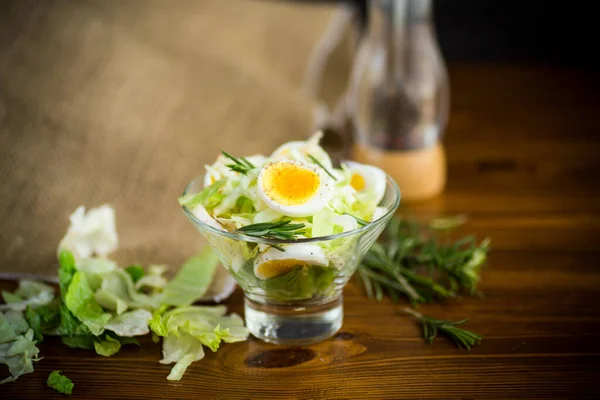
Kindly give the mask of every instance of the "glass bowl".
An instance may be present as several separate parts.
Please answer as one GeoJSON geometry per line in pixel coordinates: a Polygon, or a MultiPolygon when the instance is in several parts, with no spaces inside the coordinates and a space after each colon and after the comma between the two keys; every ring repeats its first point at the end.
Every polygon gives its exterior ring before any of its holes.
{"type": "MultiPolygon", "coordinates": [[[[216,252],[223,266],[230,272],[245,293],[245,319],[248,329],[254,336],[267,342],[285,345],[303,345],[322,341],[334,335],[341,327],[343,319],[342,289],[354,273],[362,258],[377,239],[395,212],[400,202],[400,192],[395,182],[388,175],[385,194],[379,205],[389,210],[378,219],[356,229],[333,235],[313,238],[302,238],[292,241],[257,238],[216,228],[201,221],[190,208],[183,206],[184,213],[216,252]],[[328,259],[327,267],[312,265],[303,261],[291,261],[292,267],[287,262],[286,272],[268,279],[261,279],[254,274],[254,265],[261,253],[272,245],[285,249],[294,246],[316,245],[322,248],[328,259]]],[[[187,186],[183,194],[200,192],[203,188],[203,176],[199,176],[187,186]]],[[[285,258],[284,252],[279,256],[285,258]]]]}

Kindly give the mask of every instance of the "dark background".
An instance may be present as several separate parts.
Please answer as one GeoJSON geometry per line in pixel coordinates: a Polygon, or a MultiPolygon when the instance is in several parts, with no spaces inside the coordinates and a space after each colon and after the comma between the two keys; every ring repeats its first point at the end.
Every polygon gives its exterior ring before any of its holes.
{"type": "Polygon", "coordinates": [[[597,14],[590,9],[593,2],[577,1],[563,2],[520,0],[501,1],[497,0],[434,0],[434,15],[437,33],[444,55],[450,60],[486,60],[500,62],[512,62],[516,61],[585,66],[597,59],[597,45],[595,29],[597,14]]]}
{"type": "MultiPolygon", "coordinates": [[[[433,0],[435,28],[442,51],[447,61],[482,61],[506,63],[516,62],[598,68],[598,35],[596,31],[598,23],[598,13],[594,12],[596,3],[583,1],[557,2],[536,0],[433,0]]],[[[364,17],[367,10],[367,0],[348,0],[359,8],[364,17]]]]}

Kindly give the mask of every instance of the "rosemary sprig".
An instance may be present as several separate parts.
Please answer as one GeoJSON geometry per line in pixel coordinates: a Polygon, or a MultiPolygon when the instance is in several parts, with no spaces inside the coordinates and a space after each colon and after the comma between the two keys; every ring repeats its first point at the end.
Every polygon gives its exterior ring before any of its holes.
{"type": "MultiPolygon", "coordinates": [[[[289,220],[279,221],[281,222],[269,223],[258,223],[244,226],[238,229],[237,232],[250,236],[268,239],[285,240],[296,240],[297,236],[306,233],[301,229],[305,228],[305,224],[301,223],[294,224],[289,220]]],[[[280,251],[285,251],[282,246],[271,244],[271,247],[273,247],[280,251]]]]}
{"type": "Polygon", "coordinates": [[[337,179],[326,167],[322,165],[322,163],[317,160],[313,155],[309,154],[308,153],[308,157],[316,164],[320,167],[321,167],[335,182],[337,179]]]}
{"type": "Polygon", "coordinates": [[[480,344],[483,338],[482,336],[474,332],[457,327],[469,321],[465,319],[459,321],[439,320],[426,316],[411,309],[405,307],[404,311],[409,314],[415,317],[421,322],[423,329],[423,337],[427,343],[432,343],[437,336],[438,332],[442,334],[452,341],[458,347],[463,349],[470,350],[474,346],[480,344]]]}
{"type": "Polygon", "coordinates": [[[245,157],[237,158],[222,150],[222,154],[226,157],[233,161],[233,164],[227,164],[226,166],[231,170],[241,173],[245,175],[252,169],[257,168],[253,164],[248,161],[245,157]]]}
{"type": "Polygon", "coordinates": [[[392,300],[397,301],[404,296],[413,304],[426,303],[457,296],[462,293],[478,295],[477,287],[480,279],[480,271],[486,261],[489,244],[489,238],[478,244],[473,236],[467,236],[454,241],[450,241],[449,230],[464,222],[464,216],[455,219],[449,218],[424,224],[420,224],[413,220],[397,218],[391,220],[379,241],[373,245],[364,258],[355,277],[363,285],[368,296],[380,300],[386,292],[392,300]]]}

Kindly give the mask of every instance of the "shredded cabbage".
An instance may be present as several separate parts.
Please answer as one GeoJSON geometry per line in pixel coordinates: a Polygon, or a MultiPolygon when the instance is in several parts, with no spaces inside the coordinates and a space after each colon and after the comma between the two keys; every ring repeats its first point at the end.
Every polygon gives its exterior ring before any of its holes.
{"type": "Polygon", "coordinates": [[[46,284],[39,282],[28,280],[23,280],[19,282],[18,289],[13,293],[3,291],[2,294],[5,304],[0,305],[0,311],[8,309],[18,311],[24,311],[29,306],[41,306],[50,303],[54,297],[54,288],[46,284]]]}
{"type": "MultiPolygon", "coordinates": [[[[180,204],[193,210],[196,206],[202,206],[208,213],[207,217],[211,217],[227,230],[232,231],[251,224],[277,221],[291,218],[267,206],[260,198],[257,183],[257,178],[263,165],[270,161],[281,160],[292,160],[308,165],[315,164],[314,158],[332,175],[336,178],[333,187],[333,195],[324,209],[317,215],[293,221],[305,223],[307,227],[304,237],[310,238],[324,236],[356,229],[357,225],[348,221],[353,216],[370,222],[378,203],[376,194],[366,189],[359,192],[351,185],[352,170],[344,164],[339,168],[334,168],[328,153],[318,144],[323,134],[317,133],[306,141],[296,141],[287,143],[279,147],[267,158],[259,158],[260,162],[252,163],[256,167],[244,173],[235,172],[227,167],[232,161],[220,154],[214,164],[206,166],[205,189],[199,193],[185,195],[179,199],[180,204]],[[335,216],[339,216],[335,225],[326,226],[327,221],[331,222],[335,216]],[[313,227],[311,218],[317,218],[318,222],[313,227]]],[[[251,161],[254,156],[245,158],[251,161]]]]}
{"type": "Polygon", "coordinates": [[[34,331],[28,327],[28,325],[21,312],[11,310],[4,312],[0,312],[0,363],[8,366],[10,376],[0,381],[1,384],[15,381],[19,376],[33,372],[33,361],[37,362],[39,351],[34,340],[34,331]]]}
{"type": "Polygon", "coordinates": [[[204,357],[203,345],[217,352],[221,342],[231,343],[246,340],[249,333],[243,324],[243,320],[236,314],[225,315],[227,309],[223,306],[204,307],[198,306],[176,308],[166,312],[162,309],[157,311],[150,322],[150,326],[154,334],[163,337],[163,358],[160,362],[164,364],[176,363],[167,379],[172,380],[180,380],[184,372],[191,363],[204,357]]]}
{"type": "MultiPolygon", "coordinates": [[[[180,379],[190,363],[203,357],[203,345],[216,351],[220,343],[246,340],[248,332],[237,315],[224,316],[225,307],[195,307],[190,305],[203,297],[211,286],[218,266],[218,259],[209,247],[185,263],[170,282],[164,276],[167,267],[153,264],[147,270],[137,265],[121,268],[106,256],[117,243],[113,208],[92,209],[86,214],[81,206],[71,217],[71,225],[60,246],[58,271],[60,296],[56,297],[54,288],[41,282],[22,280],[16,292],[1,292],[5,304],[0,305],[0,363],[8,366],[10,377],[0,380],[0,384],[14,381],[20,376],[33,371],[33,362],[38,361],[39,349],[35,346],[47,335],[59,335],[64,344],[70,347],[96,351],[100,355],[108,357],[118,352],[126,344],[140,345],[135,337],[150,334],[150,322],[155,316],[153,339],[158,337],[156,332],[164,332],[163,363],[176,362],[168,379],[180,379]]],[[[47,385],[64,394],[70,394],[74,384],[55,370],[48,378],[47,385]]],[[[235,205],[248,212],[253,212],[252,203],[246,198],[241,198],[235,205]]],[[[227,294],[211,292],[211,298],[221,300],[229,295],[233,289],[229,285],[227,294]]]]}
{"type": "Polygon", "coordinates": [[[87,258],[93,255],[106,256],[115,250],[118,245],[118,238],[116,230],[115,217],[114,209],[106,204],[100,207],[92,209],[86,213],[85,207],[81,206],[70,216],[70,226],[65,236],[60,243],[58,249],[59,254],[64,250],[69,250],[76,259],[87,258]]]}

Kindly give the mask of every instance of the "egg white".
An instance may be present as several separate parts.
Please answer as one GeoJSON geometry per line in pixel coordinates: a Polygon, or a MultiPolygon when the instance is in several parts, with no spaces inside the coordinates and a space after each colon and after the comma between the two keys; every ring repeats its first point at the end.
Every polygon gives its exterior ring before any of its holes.
{"type": "Polygon", "coordinates": [[[375,221],[381,218],[381,217],[387,213],[388,209],[384,207],[376,207],[371,218],[372,221],[375,221]]]}
{"type": "Polygon", "coordinates": [[[379,168],[372,166],[350,161],[344,163],[352,174],[357,174],[363,178],[365,185],[363,189],[358,191],[360,193],[367,193],[371,192],[375,196],[374,203],[378,205],[383,198],[386,190],[386,173],[379,168]]]}
{"type": "Polygon", "coordinates": [[[266,164],[261,171],[258,178],[258,187],[259,196],[271,210],[286,216],[295,217],[305,217],[313,215],[323,209],[331,199],[333,194],[332,183],[331,179],[321,167],[311,165],[307,165],[293,160],[282,160],[273,162],[298,167],[309,170],[317,174],[319,178],[319,186],[313,195],[305,203],[291,205],[279,204],[276,200],[271,198],[267,192],[269,188],[265,188],[264,176],[269,173],[269,168],[272,163],[266,164]]]}
{"type": "Polygon", "coordinates": [[[257,155],[253,155],[246,157],[245,157],[249,162],[255,166],[255,167],[260,169],[265,163],[267,159],[266,157],[262,155],[256,154],[257,155]]]}
{"type": "Polygon", "coordinates": [[[327,153],[319,144],[323,134],[320,130],[305,141],[293,141],[285,143],[277,148],[271,155],[271,158],[276,160],[283,159],[292,159],[297,161],[310,162],[308,156],[309,154],[316,158],[325,168],[332,169],[332,163],[331,159],[327,153]]]}
{"type": "Polygon", "coordinates": [[[254,271],[256,276],[260,279],[266,279],[281,275],[288,272],[296,266],[306,265],[327,267],[328,261],[322,248],[317,245],[311,244],[290,244],[281,246],[286,250],[283,252],[271,247],[257,256],[254,262],[254,271]],[[265,271],[261,270],[267,263],[278,262],[288,262],[289,264],[273,274],[265,274],[265,271]]]}
{"type": "Polygon", "coordinates": [[[358,228],[358,224],[355,218],[349,215],[336,215],[332,220],[333,225],[335,226],[339,226],[341,227],[343,232],[345,232],[353,230],[358,228]]]}

